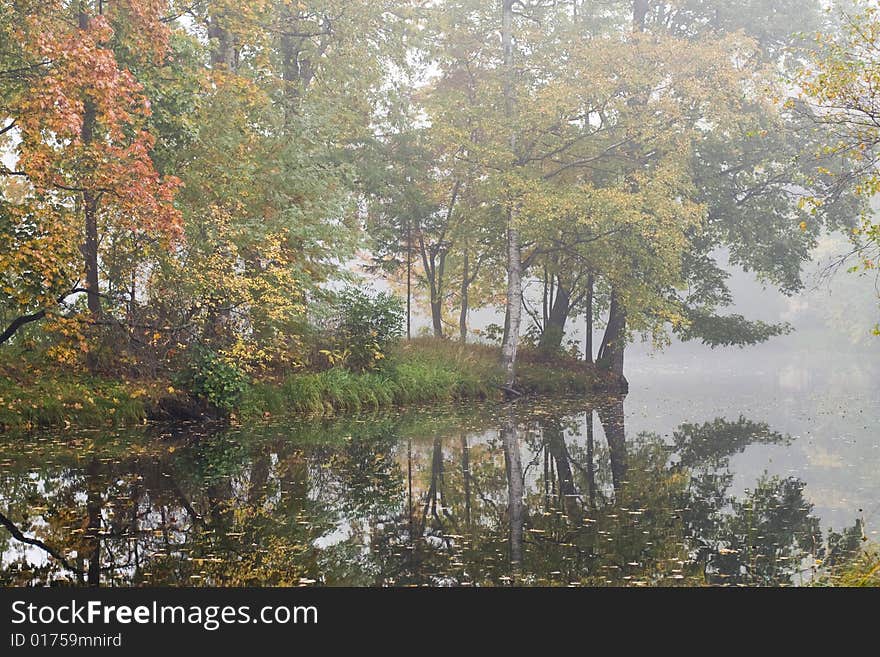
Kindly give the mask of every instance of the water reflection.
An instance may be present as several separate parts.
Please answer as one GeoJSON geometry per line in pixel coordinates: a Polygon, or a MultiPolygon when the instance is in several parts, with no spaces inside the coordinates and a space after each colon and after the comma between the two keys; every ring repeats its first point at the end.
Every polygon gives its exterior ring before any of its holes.
{"type": "Polygon", "coordinates": [[[787,446],[793,439],[747,418],[680,425],[666,441],[657,433],[626,434],[623,396],[568,403],[536,403],[395,416],[305,425],[269,425],[253,429],[140,431],[20,440],[5,445],[0,495],[0,583],[7,585],[59,584],[98,585],[571,585],[788,585],[802,583],[819,564],[827,565],[858,546],[863,531],[857,521],[840,533],[823,533],[799,479],[760,475],[743,495],[731,494],[731,458],[757,444],[787,446]]]}

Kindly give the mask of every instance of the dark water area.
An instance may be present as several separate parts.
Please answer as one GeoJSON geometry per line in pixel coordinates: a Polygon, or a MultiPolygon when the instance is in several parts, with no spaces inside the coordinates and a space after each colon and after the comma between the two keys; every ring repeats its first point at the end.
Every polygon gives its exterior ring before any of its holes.
{"type": "Polygon", "coordinates": [[[876,393],[877,363],[861,353],[785,350],[721,351],[711,356],[681,347],[658,357],[635,351],[627,365],[631,391],[624,396],[451,407],[327,421],[274,421],[249,428],[149,427],[113,432],[57,432],[5,439],[0,449],[0,584],[17,586],[38,584],[165,585],[588,585],[804,585],[876,534],[880,523],[880,402],[876,393]]]}

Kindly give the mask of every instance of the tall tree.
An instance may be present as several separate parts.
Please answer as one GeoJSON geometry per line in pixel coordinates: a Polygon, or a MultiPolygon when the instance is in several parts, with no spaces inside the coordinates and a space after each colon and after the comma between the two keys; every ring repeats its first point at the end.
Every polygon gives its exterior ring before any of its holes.
{"type": "MultiPolygon", "coordinates": [[[[14,17],[14,69],[5,73],[23,82],[4,101],[8,129],[14,125],[16,139],[12,147],[16,170],[2,169],[3,176],[21,176],[29,184],[13,212],[12,231],[31,240],[41,235],[52,259],[63,254],[51,245],[79,235],[81,255],[80,271],[70,270],[62,259],[43,269],[47,279],[75,275],[64,284],[45,285],[40,296],[23,301],[23,307],[36,310],[35,315],[44,314],[73,292],[85,291],[92,325],[102,321],[101,236],[116,230],[151,236],[167,245],[180,236],[181,218],[172,201],[180,182],[176,177],[159,175],[150,156],[156,137],[145,128],[152,109],[132,69],[120,64],[119,53],[136,53],[140,69],[161,65],[167,51],[168,29],[161,20],[164,3],[127,0],[113,3],[56,1],[45,3],[7,3],[2,14],[14,17]]],[[[21,255],[2,256],[0,268],[14,268],[21,255]]]]}
{"type": "MultiPolygon", "coordinates": [[[[504,203],[507,216],[507,287],[505,311],[505,329],[502,347],[502,366],[505,372],[505,384],[508,390],[513,390],[516,376],[516,360],[519,338],[522,303],[522,268],[517,209],[517,201],[508,190],[504,203]]],[[[517,152],[517,136],[514,127],[516,106],[513,31],[513,8],[516,0],[502,0],[501,42],[503,51],[504,83],[503,87],[505,114],[510,127],[509,148],[512,155],[517,152]]]]}

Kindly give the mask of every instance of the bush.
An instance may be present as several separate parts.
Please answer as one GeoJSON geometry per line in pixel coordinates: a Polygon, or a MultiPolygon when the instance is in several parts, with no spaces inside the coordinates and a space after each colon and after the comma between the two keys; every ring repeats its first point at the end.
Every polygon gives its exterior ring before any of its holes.
{"type": "Polygon", "coordinates": [[[361,372],[375,369],[403,334],[404,310],[400,298],[388,293],[371,294],[349,286],[337,296],[334,315],[332,319],[333,349],[321,350],[332,366],[341,365],[350,370],[361,372]]]}
{"type": "Polygon", "coordinates": [[[211,350],[197,346],[191,350],[189,362],[178,379],[178,384],[196,397],[206,401],[218,409],[228,412],[235,408],[247,387],[247,380],[243,370],[211,350]]]}

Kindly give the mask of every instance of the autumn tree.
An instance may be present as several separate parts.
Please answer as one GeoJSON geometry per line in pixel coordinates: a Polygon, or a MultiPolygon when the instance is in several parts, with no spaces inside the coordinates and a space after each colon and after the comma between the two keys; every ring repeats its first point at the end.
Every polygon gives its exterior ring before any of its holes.
{"type": "Polygon", "coordinates": [[[35,319],[55,310],[57,304],[76,292],[85,292],[90,324],[104,324],[107,277],[102,283],[102,238],[118,230],[170,246],[180,235],[180,216],[172,202],[178,187],[178,178],[159,175],[150,157],[156,138],[145,127],[152,108],[131,68],[121,65],[117,52],[137,53],[140,67],[159,66],[166,54],[168,29],[162,21],[164,2],[123,1],[110,4],[60,1],[49,3],[9,3],[1,13],[13,19],[6,25],[13,44],[3,59],[14,66],[3,74],[16,82],[4,99],[5,128],[9,133],[14,168],[3,167],[3,175],[22,178],[15,202],[4,201],[6,225],[16,249],[3,253],[1,267],[5,276],[29,278],[30,285],[13,284],[12,303],[27,314],[13,321],[3,336],[7,340],[24,318],[35,319]],[[70,263],[72,241],[81,252],[79,265],[70,263]]]}

